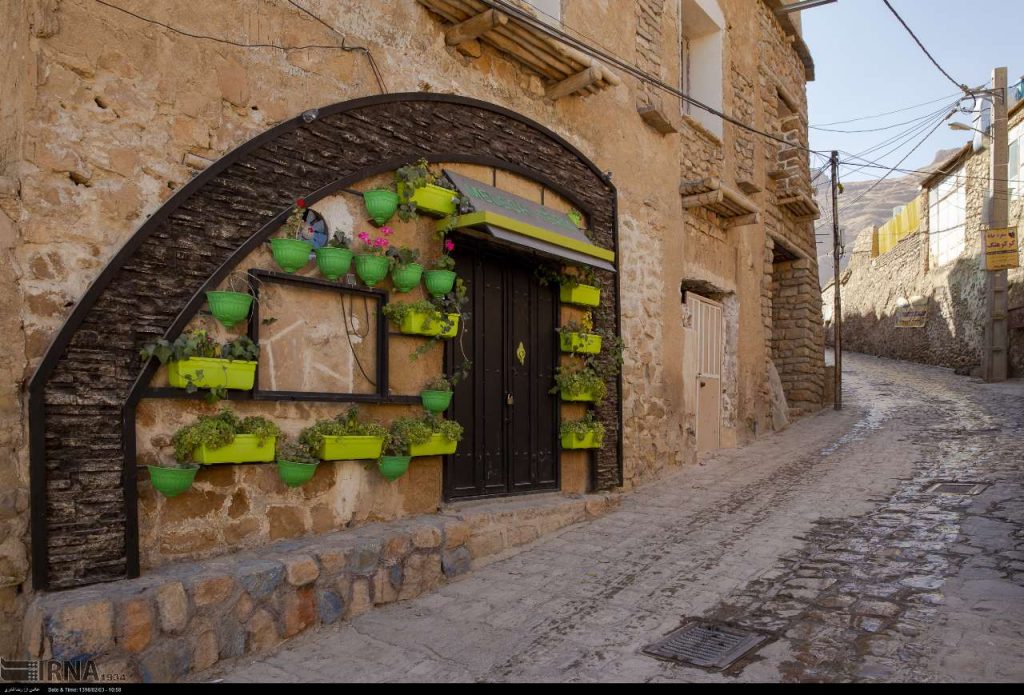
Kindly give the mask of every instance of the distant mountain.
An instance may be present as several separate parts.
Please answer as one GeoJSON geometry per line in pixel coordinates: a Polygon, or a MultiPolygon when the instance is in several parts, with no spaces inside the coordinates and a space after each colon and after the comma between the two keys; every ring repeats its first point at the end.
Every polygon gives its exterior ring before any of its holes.
{"type": "MultiPolygon", "coordinates": [[[[843,183],[844,191],[839,197],[840,228],[847,253],[841,260],[841,270],[847,266],[857,237],[862,233],[870,233],[872,226],[883,224],[890,219],[894,210],[913,200],[920,192],[921,175],[912,174],[901,176],[890,176],[866,193],[877,182],[873,180],[843,183]]],[[[831,203],[829,184],[825,182],[817,187],[815,194],[817,202],[823,213],[815,228],[820,283],[823,288],[833,278],[833,263],[832,259],[833,235],[830,211],[831,203]]],[[[936,166],[956,152],[956,148],[939,151],[929,168],[936,166]]]]}

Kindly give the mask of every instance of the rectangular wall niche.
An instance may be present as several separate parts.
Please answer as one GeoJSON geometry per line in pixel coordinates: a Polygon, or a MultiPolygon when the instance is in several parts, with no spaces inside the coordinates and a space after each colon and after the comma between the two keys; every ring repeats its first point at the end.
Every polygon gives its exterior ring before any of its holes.
{"type": "Polygon", "coordinates": [[[382,309],[388,298],[384,292],[311,278],[250,269],[249,278],[255,300],[249,336],[261,346],[253,398],[260,400],[278,400],[345,401],[376,400],[387,395],[387,331],[382,309]]]}

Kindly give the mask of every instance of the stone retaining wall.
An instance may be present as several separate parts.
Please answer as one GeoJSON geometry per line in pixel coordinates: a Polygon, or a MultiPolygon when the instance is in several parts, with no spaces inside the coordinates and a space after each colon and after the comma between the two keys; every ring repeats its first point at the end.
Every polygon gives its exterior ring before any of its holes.
{"type": "Polygon", "coordinates": [[[145,682],[177,681],[226,659],[267,652],[304,631],[352,618],[380,605],[413,598],[469,571],[476,563],[571,524],[603,514],[617,503],[617,495],[592,495],[573,499],[549,496],[498,503],[471,504],[449,512],[277,544],[252,552],[203,562],[172,565],[144,577],[38,596],[28,609],[22,635],[23,658],[95,662],[101,678],[145,682]]]}

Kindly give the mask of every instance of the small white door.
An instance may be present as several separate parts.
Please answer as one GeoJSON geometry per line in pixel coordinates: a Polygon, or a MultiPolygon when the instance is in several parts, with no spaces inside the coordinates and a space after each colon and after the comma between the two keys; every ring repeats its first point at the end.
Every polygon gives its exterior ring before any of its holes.
{"type": "Polygon", "coordinates": [[[721,426],[721,368],[723,360],[723,316],[721,304],[692,293],[687,292],[687,303],[692,316],[697,349],[696,399],[697,449],[699,453],[720,448],[721,426]]]}

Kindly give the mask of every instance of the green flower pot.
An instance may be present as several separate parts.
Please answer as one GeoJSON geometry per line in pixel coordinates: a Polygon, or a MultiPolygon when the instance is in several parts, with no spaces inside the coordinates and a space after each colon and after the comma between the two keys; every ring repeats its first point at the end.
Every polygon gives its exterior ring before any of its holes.
{"type": "Polygon", "coordinates": [[[415,190],[409,201],[416,203],[417,212],[427,213],[437,217],[446,217],[455,213],[455,199],[458,194],[454,191],[432,184],[428,184],[415,190]]]}
{"type": "Polygon", "coordinates": [[[381,476],[392,482],[406,473],[412,456],[381,456],[378,462],[378,466],[381,476]]]}
{"type": "Polygon", "coordinates": [[[398,292],[407,292],[411,290],[419,284],[424,270],[420,264],[413,263],[403,267],[397,267],[392,271],[391,275],[394,286],[398,292]]]}
{"type": "Polygon", "coordinates": [[[421,444],[412,444],[410,447],[410,456],[417,457],[443,455],[449,455],[455,453],[458,443],[457,441],[446,439],[441,433],[434,433],[427,441],[421,444]]]}
{"type": "Polygon", "coordinates": [[[437,413],[444,412],[450,405],[452,397],[452,391],[423,390],[420,395],[423,408],[430,412],[437,413]]]}
{"type": "Polygon", "coordinates": [[[360,254],[355,256],[355,265],[357,274],[367,286],[373,287],[387,276],[389,264],[387,257],[373,254],[360,254]]]}
{"type": "Polygon", "coordinates": [[[444,270],[427,270],[424,275],[425,284],[428,292],[435,297],[440,297],[445,295],[452,291],[457,276],[454,271],[444,270]]]}
{"type": "Polygon", "coordinates": [[[461,314],[448,314],[447,330],[439,312],[432,313],[411,311],[404,317],[400,327],[401,332],[408,335],[439,336],[443,338],[453,338],[457,333],[461,314]]]}
{"type": "Polygon", "coordinates": [[[333,281],[348,273],[350,267],[353,254],[351,250],[345,248],[335,247],[322,247],[315,249],[317,265],[322,275],[329,280],[333,281]]]}
{"type": "Polygon", "coordinates": [[[384,441],[383,437],[352,435],[335,436],[331,435],[325,435],[318,451],[319,458],[326,460],[344,460],[377,459],[381,456],[384,441]]]}
{"type": "Polygon", "coordinates": [[[570,450],[573,449],[583,449],[600,448],[595,439],[596,436],[594,431],[590,431],[582,436],[570,433],[561,436],[561,443],[562,449],[570,450]]]}
{"type": "Polygon", "coordinates": [[[572,392],[561,391],[561,400],[569,402],[596,402],[597,398],[595,394],[588,390],[584,391],[572,392]]]}
{"type": "Polygon", "coordinates": [[[224,291],[207,291],[206,296],[209,309],[215,318],[227,328],[231,328],[239,322],[245,321],[248,317],[253,297],[247,293],[224,291]]]}
{"type": "Polygon", "coordinates": [[[368,213],[377,225],[383,225],[389,221],[395,213],[397,209],[399,201],[397,193],[386,190],[370,190],[363,193],[364,204],[368,213]]]}
{"type": "Polygon", "coordinates": [[[600,289],[592,286],[580,284],[575,286],[562,285],[560,288],[560,302],[581,306],[596,307],[600,305],[600,289]]]}
{"type": "Polygon", "coordinates": [[[297,487],[302,485],[309,481],[315,473],[318,464],[314,463],[304,463],[278,459],[277,463],[279,476],[286,486],[291,487],[297,487]]]}
{"type": "Polygon", "coordinates": [[[568,332],[564,332],[560,334],[560,348],[562,352],[568,353],[599,354],[602,346],[602,336],[595,334],[568,332]]]}
{"type": "Polygon", "coordinates": [[[237,434],[232,442],[224,446],[214,449],[209,448],[204,444],[194,450],[192,459],[197,463],[206,465],[210,464],[260,462],[270,462],[275,460],[275,451],[276,437],[267,437],[261,445],[257,436],[252,434],[237,434]]]}
{"type": "Polygon", "coordinates": [[[150,474],[151,483],[156,490],[168,498],[176,496],[187,490],[193,483],[198,467],[186,468],[170,468],[154,466],[146,466],[150,474]]]}
{"type": "Polygon", "coordinates": [[[313,248],[311,243],[299,239],[283,238],[271,239],[272,256],[281,269],[288,273],[293,273],[302,268],[309,262],[309,258],[313,248]]]}
{"type": "Polygon", "coordinates": [[[239,390],[252,390],[255,379],[256,361],[234,360],[215,358],[192,357],[187,359],[171,362],[168,366],[168,381],[171,386],[177,388],[188,388],[190,380],[196,388],[209,388],[220,387],[239,390]]]}

